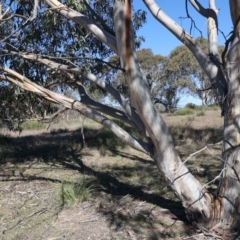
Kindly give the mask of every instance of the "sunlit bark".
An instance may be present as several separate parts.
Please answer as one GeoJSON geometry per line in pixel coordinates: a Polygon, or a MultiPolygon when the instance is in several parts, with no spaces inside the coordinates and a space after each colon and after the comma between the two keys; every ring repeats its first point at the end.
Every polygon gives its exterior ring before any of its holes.
{"type": "Polygon", "coordinates": [[[118,51],[122,53],[120,55],[122,66],[125,70],[125,75],[130,91],[131,100],[145,125],[149,135],[154,145],[154,153],[153,157],[169,184],[175,193],[181,200],[188,213],[189,218],[195,219],[198,214],[198,221],[200,222],[210,217],[211,199],[209,195],[205,193],[205,191],[197,180],[192,175],[186,167],[181,161],[174,147],[173,141],[165,122],[160,115],[155,109],[151,100],[149,89],[147,82],[139,67],[134,46],[131,17],[131,6],[130,1],[115,1],[114,12],[114,17],[118,51]]]}

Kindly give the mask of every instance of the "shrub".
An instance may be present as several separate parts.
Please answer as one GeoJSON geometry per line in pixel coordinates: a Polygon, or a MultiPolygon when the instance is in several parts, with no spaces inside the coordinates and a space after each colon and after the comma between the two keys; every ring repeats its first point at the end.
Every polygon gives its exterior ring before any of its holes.
{"type": "Polygon", "coordinates": [[[193,103],[187,103],[185,106],[185,108],[196,109],[197,105],[193,103]]]}
{"type": "Polygon", "coordinates": [[[112,152],[114,152],[116,151],[118,147],[124,148],[126,145],[118,138],[111,132],[108,129],[102,128],[98,133],[95,140],[94,141],[94,145],[99,148],[100,152],[102,156],[105,156],[108,150],[112,152]]]}
{"type": "MultiPolygon", "coordinates": [[[[98,132],[94,137],[95,138],[88,138],[87,140],[86,138],[88,147],[95,147],[99,150],[101,155],[104,156],[106,155],[108,151],[112,152],[112,153],[116,152],[119,147],[122,148],[126,147],[126,144],[124,143],[109,130],[105,128],[101,128],[98,132]]],[[[123,129],[134,137],[138,139],[139,135],[136,131],[136,130],[129,126],[125,124],[121,121],[120,120],[112,119],[112,121],[119,125],[123,129]]]]}

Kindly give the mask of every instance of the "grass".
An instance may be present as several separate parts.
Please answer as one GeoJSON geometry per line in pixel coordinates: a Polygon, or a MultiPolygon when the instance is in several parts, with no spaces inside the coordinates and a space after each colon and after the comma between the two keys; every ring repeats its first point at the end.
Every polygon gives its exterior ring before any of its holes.
{"type": "Polygon", "coordinates": [[[173,112],[173,115],[178,116],[183,116],[187,115],[194,114],[194,110],[193,110],[189,108],[181,108],[183,109],[179,109],[173,112]]]}
{"type": "MultiPolygon", "coordinates": [[[[1,220],[0,231],[5,233],[5,239],[80,239],[101,239],[103,235],[108,239],[130,239],[129,232],[136,236],[135,239],[181,239],[189,233],[189,225],[185,222],[184,211],[180,203],[166,184],[163,177],[152,160],[147,156],[126,146],[107,130],[102,128],[98,125],[86,120],[84,126],[87,148],[82,147],[81,134],[80,129],[72,131],[69,124],[60,126],[60,131],[56,130],[41,135],[24,137],[20,135],[16,138],[7,135],[0,137],[0,156],[2,146],[2,156],[5,160],[0,162],[1,174],[0,189],[2,189],[0,199],[1,204],[0,215],[1,220]]],[[[171,129],[178,152],[183,160],[206,144],[221,140],[221,128],[193,129],[195,122],[199,118],[190,115],[180,119],[171,129]],[[194,121],[187,126],[186,121],[194,121]]],[[[205,183],[213,179],[219,171],[220,161],[213,156],[221,157],[220,146],[192,157],[187,163],[190,170],[201,182],[205,183]]],[[[134,131],[120,122],[116,122],[129,132],[134,131]]],[[[210,186],[210,191],[215,186],[210,186]]]]}
{"type": "Polygon", "coordinates": [[[20,129],[25,130],[37,130],[41,129],[46,128],[47,124],[44,123],[40,121],[25,121],[27,122],[23,122],[20,126],[20,129]]]}
{"type": "Polygon", "coordinates": [[[173,114],[175,116],[180,116],[191,115],[195,114],[197,116],[204,116],[206,112],[206,111],[219,110],[219,107],[217,105],[205,106],[198,106],[194,104],[187,104],[185,107],[174,111],[173,114]]]}
{"type": "Polygon", "coordinates": [[[197,111],[196,116],[204,116],[205,114],[205,112],[206,111],[202,110],[198,112],[197,111]]]}
{"type": "Polygon", "coordinates": [[[84,179],[83,179],[78,182],[68,183],[70,182],[64,182],[61,184],[61,188],[60,195],[62,202],[63,205],[76,205],[80,204],[87,199],[90,195],[92,193],[97,190],[97,187],[91,182],[84,179]]]}

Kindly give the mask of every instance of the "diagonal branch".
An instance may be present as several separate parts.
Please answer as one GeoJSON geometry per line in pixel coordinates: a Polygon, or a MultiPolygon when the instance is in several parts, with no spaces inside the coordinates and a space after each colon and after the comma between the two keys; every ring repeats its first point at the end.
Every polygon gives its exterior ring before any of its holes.
{"type": "Polygon", "coordinates": [[[80,102],[64,96],[44,88],[34,83],[27,78],[12,70],[8,68],[4,67],[0,67],[0,70],[7,74],[0,74],[0,80],[5,80],[10,82],[24,89],[32,92],[50,101],[64,106],[69,109],[74,109],[78,111],[83,115],[99,123],[114,133],[117,137],[130,146],[135,149],[144,153],[148,154],[148,147],[147,143],[139,141],[134,138],[124,130],[111,120],[100,114],[91,108],[80,102]]]}
{"type": "Polygon", "coordinates": [[[61,64],[53,61],[46,58],[42,58],[41,55],[39,55],[31,53],[22,53],[0,49],[0,53],[1,52],[8,54],[17,55],[25,59],[42,63],[46,65],[51,68],[59,70],[66,72],[78,73],[80,74],[87,79],[96,84],[107,92],[109,93],[117,100],[124,110],[129,118],[134,122],[136,128],[140,130],[141,133],[145,136],[147,135],[144,124],[138,114],[133,107],[129,104],[128,100],[109,84],[96,77],[95,75],[90,72],[87,71],[83,68],[81,68],[76,66],[72,67],[68,65],[61,64]]]}
{"type": "Polygon", "coordinates": [[[143,0],[145,4],[148,8],[152,15],[164,26],[171,32],[184,44],[185,44],[195,57],[198,62],[214,86],[215,94],[218,100],[220,106],[223,107],[223,103],[226,98],[225,97],[227,93],[227,83],[225,77],[223,73],[220,65],[218,61],[215,61],[215,58],[209,58],[204,52],[201,48],[191,36],[180,26],[167,15],[158,5],[154,0],[143,0]]]}
{"type": "MultiPolygon", "coordinates": [[[[34,0],[34,7],[32,16],[28,17],[25,22],[15,30],[10,33],[9,35],[4,38],[5,39],[0,40],[0,42],[4,42],[16,33],[22,28],[29,24],[31,22],[35,19],[37,15],[37,11],[39,4],[39,0],[34,0]]],[[[3,22],[5,19],[3,19],[4,15],[5,15],[9,8],[8,8],[3,15],[1,12],[1,7],[0,10],[0,18],[3,22]]],[[[13,14],[12,16],[19,16],[17,15],[13,14]]],[[[25,19],[25,17],[20,16],[20,17],[25,19]]]]}
{"type": "Polygon", "coordinates": [[[79,93],[81,98],[80,102],[90,107],[96,111],[101,113],[106,114],[110,116],[120,120],[134,127],[135,127],[134,123],[131,120],[123,111],[117,109],[103,104],[99,102],[93,100],[86,92],[84,87],[79,83],[75,81],[70,83],[69,84],[69,85],[73,85],[78,88],[79,93]]]}
{"type": "Polygon", "coordinates": [[[209,9],[203,7],[199,1],[195,0],[187,0],[185,1],[189,1],[193,7],[194,7],[196,11],[204,17],[208,18],[210,16],[210,12],[209,9]]]}
{"type": "Polygon", "coordinates": [[[89,31],[94,35],[101,41],[108,45],[116,54],[117,52],[116,40],[115,38],[112,34],[105,30],[94,22],[88,18],[84,15],[70,8],[56,0],[44,0],[46,4],[50,7],[51,7],[51,10],[61,14],[62,15],[78,24],[83,27],[89,31]]]}

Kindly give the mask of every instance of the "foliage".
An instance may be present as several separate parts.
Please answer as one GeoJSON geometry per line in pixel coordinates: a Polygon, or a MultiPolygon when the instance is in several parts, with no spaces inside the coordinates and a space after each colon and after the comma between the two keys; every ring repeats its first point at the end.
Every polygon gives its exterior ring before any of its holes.
{"type": "MultiPolygon", "coordinates": [[[[2,40],[14,31],[19,28],[19,33],[6,41],[1,41],[0,48],[5,50],[12,51],[30,52],[54,61],[61,64],[68,64],[71,66],[80,66],[96,75],[96,76],[101,77],[106,65],[103,60],[108,58],[114,53],[111,49],[85,30],[84,28],[53,11],[47,9],[48,7],[44,1],[40,1],[37,18],[28,24],[24,24],[24,19],[15,17],[12,21],[3,22],[1,28],[4,32],[0,35],[2,40]]],[[[49,115],[56,111],[56,107],[45,100],[41,99],[34,94],[22,90],[5,82],[0,82],[0,126],[6,126],[12,129],[18,127],[17,123],[38,116],[49,115]]],[[[69,74],[62,74],[59,78],[59,72],[46,65],[40,64],[34,61],[28,61],[15,54],[4,54],[1,58],[0,63],[9,67],[24,76],[26,76],[34,82],[56,92],[69,95],[69,92],[77,90],[76,84],[69,82],[69,74]]],[[[65,0],[61,2],[87,16],[112,34],[114,35],[113,14],[113,0],[86,1],[65,0]]],[[[31,17],[34,6],[30,0],[24,1],[17,0],[4,3],[3,10],[9,7],[8,16],[12,14],[20,14],[26,17],[31,17]]],[[[72,74],[72,78],[76,78],[79,82],[83,84],[90,95],[95,99],[99,101],[106,95],[106,92],[79,74],[72,74]]],[[[137,36],[136,32],[146,21],[146,14],[143,10],[138,10],[133,12],[135,43],[139,48],[144,37],[137,36]]],[[[111,76],[106,74],[106,82],[111,76]]],[[[75,93],[75,98],[79,98],[75,93]]]]}
{"type": "Polygon", "coordinates": [[[198,112],[195,114],[198,116],[204,116],[205,115],[205,111],[203,110],[198,112]]]}
{"type": "Polygon", "coordinates": [[[196,109],[197,107],[197,105],[193,103],[187,103],[185,106],[185,108],[196,109]]]}
{"type": "Polygon", "coordinates": [[[19,87],[7,84],[9,83],[0,82],[0,128],[6,127],[12,130],[21,130],[20,123],[32,118],[43,117],[46,112],[50,114],[58,109],[54,105],[43,99],[41,99],[34,94],[23,90],[19,87]]]}
{"type": "MultiPolygon", "coordinates": [[[[170,53],[169,57],[169,61],[167,66],[167,70],[171,76],[172,73],[176,79],[182,84],[186,84],[186,92],[192,96],[197,97],[201,99],[203,105],[209,105],[215,103],[214,94],[211,87],[211,83],[204,71],[199,65],[196,59],[190,51],[186,46],[182,45],[182,46],[177,47],[170,53]]],[[[200,37],[195,40],[201,47],[205,53],[208,53],[208,40],[200,37]]],[[[219,46],[219,53],[221,54],[223,50],[223,46],[219,46]]]]}

